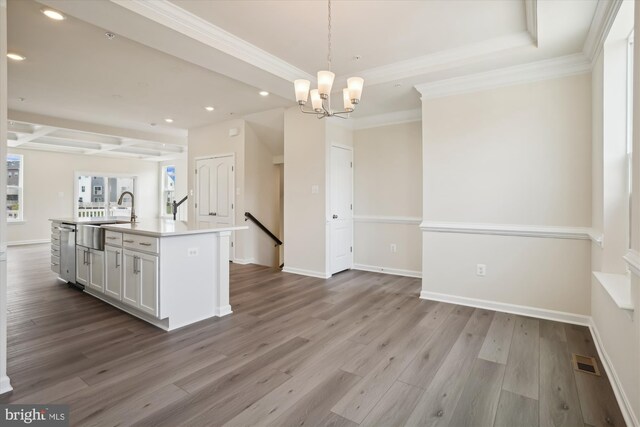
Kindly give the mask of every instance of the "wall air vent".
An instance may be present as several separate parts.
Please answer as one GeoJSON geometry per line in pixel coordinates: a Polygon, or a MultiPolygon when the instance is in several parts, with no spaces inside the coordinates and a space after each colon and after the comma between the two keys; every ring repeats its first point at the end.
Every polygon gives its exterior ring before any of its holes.
{"type": "Polygon", "coordinates": [[[582,372],[588,373],[593,375],[600,376],[600,371],[596,359],[593,357],[584,356],[575,354],[572,354],[572,362],[575,370],[582,372]]]}

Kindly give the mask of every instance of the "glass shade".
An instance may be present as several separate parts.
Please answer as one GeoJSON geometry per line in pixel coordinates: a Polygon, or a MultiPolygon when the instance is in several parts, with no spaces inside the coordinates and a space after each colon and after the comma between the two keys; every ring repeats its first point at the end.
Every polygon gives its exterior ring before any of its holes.
{"type": "Polygon", "coordinates": [[[322,111],[322,100],[318,89],[314,89],[310,91],[310,95],[312,104],[314,111],[318,111],[318,110],[322,111]]]}
{"type": "Polygon", "coordinates": [[[348,88],[344,88],[343,91],[344,110],[348,112],[354,111],[354,107],[351,101],[349,90],[348,88]]]}
{"type": "Polygon", "coordinates": [[[319,71],[317,74],[318,86],[318,90],[320,95],[329,95],[332,87],[335,76],[335,74],[329,71],[319,71]]]}
{"type": "Polygon", "coordinates": [[[364,79],[359,77],[352,77],[347,80],[347,84],[349,92],[349,96],[353,103],[358,103],[361,97],[362,91],[363,89],[364,79]]]}
{"type": "Polygon", "coordinates": [[[310,81],[302,79],[294,80],[294,86],[295,90],[296,100],[299,103],[305,104],[307,102],[308,98],[310,85],[310,81]]]}

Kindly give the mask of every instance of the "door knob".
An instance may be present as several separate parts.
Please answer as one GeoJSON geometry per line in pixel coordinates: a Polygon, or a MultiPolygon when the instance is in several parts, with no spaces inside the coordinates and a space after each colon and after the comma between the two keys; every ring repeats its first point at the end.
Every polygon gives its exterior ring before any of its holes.
{"type": "Polygon", "coordinates": [[[338,217],[338,215],[334,214],[333,217],[333,219],[337,219],[338,217]]]}

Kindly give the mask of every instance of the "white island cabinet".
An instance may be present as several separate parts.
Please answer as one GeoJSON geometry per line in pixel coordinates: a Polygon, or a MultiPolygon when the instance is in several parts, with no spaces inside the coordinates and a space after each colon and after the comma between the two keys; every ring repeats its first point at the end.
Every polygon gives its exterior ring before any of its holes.
{"type": "Polygon", "coordinates": [[[223,316],[232,313],[229,303],[229,239],[232,231],[244,229],[248,227],[232,227],[203,229],[191,228],[186,223],[167,220],[150,220],[133,224],[103,225],[105,229],[105,281],[103,291],[91,286],[84,288],[86,292],[166,330],[171,330],[215,316],[223,316]]]}

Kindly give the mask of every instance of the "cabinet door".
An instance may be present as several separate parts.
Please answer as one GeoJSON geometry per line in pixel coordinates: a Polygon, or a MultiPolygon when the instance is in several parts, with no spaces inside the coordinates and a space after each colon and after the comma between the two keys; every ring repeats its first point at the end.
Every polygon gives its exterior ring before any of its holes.
{"type": "Polygon", "coordinates": [[[122,298],[122,249],[106,246],[105,249],[105,264],[106,266],[105,271],[106,275],[105,282],[105,294],[116,299],[121,300],[122,298]]]}
{"type": "Polygon", "coordinates": [[[103,251],[95,250],[91,249],[89,255],[90,264],[89,287],[95,290],[100,292],[104,292],[105,274],[105,255],[103,251]]]}
{"type": "Polygon", "coordinates": [[[139,270],[138,274],[140,282],[140,288],[139,309],[155,316],[157,316],[158,299],[158,294],[157,290],[158,286],[158,257],[145,254],[139,254],[139,270]]]}
{"type": "Polygon", "coordinates": [[[137,272],[138,270],[139,261],[138,254],[132,251],[127,250],[123,250],[123,258],[122,262],[123,276],[123,282],[122,301],[137,308],[139,305],[139,277],[137,272]]]}
{"type": "Polygon", "coordinates": [[[88,261],[89,263],[89,249],[81,246],[76,246],[76,283],[78,283],[86,286],[89,282],[90,271],[88,261]]]}

